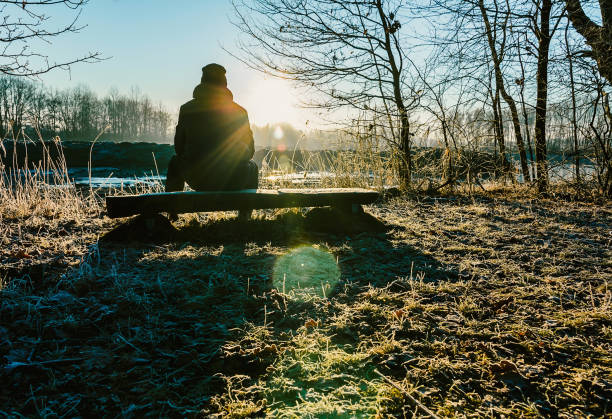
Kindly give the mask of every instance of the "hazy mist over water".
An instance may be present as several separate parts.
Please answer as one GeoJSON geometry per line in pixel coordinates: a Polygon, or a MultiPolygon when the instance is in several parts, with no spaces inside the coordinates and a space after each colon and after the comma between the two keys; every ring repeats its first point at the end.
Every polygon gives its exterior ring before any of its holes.
{"type": "Polygon", "coordinates": [[[311,150],[330,150],[337,149],[339,144],[339,132],[331,130],[327,131],[318,129],[314,130],[302,130],[298,129],[289,123],[278,123],[261,126],[253,125],[252,129],[256,148],[267,148],[280,151],[288,151],[296,149],[311,150]]]}

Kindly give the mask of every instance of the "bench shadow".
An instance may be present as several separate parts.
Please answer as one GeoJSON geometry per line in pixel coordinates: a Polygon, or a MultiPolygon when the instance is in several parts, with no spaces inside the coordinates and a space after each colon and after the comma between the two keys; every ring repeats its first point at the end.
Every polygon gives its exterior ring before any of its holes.
{"type": "Polygon", "coordinates": [[[253,349],[247,355],[240,350],[251,341],[243,335],[247,325],[275,324],[268,331],[274,335],[296,330],[303,325],[314,303],[307,302],[290,307],[274,278],[274,272],[281,258],[297,248],[315,248],[328,255],[338,268],[339,277],[327,296],[333,299],[350,287],[356,290],[368,287],[385,287],[398,278],[412,276],[423,281],[454,280],[457,274],[417,249],[399,244],[393,237],[394,226],[387,225],[369,214],[340,215],[330,208],[320,208],[306,213],[286,212],[271,218],[257,218],[244,223],[232,217],[201,222],[197,219],[175,226],[160,219],[151,231],[146,221],[133,219],[119,226],[100,240],[100,259],[119,263],[106,262],[105,270],[115,272],[111,278],[84,286],[83,293],[104,293],[103,286],[115,286],[112,320],[96,324],[100,338],[109,346],[117,340],[117,330],[122,331],[114,356],[104,369],[123,373],[120,383],[110,378],[101,379],[95,384],[108,386],[121,402],[106,412],[119,412],[131,405],[142,406],[161,400],[168,400],[167,412],[188,414],[227,387],[225,377],[240,375],[257,378],[275,361],[276,353],[253,349]],[[130,390],[135,386],[143,391],[135,394],[130,390]]]}
{"type": "Polygon", "coordinates": [[[323,208],[314,208],[304,214],[299,212],[282,212],[271,218],[262,216],[246,221],[242,221],[236,218],[214,218],[210,217],[192,218],[187,222],[174,225],[165,217],[159,214],[133,217],[120,224],[103,236],[101,241],[119,243],[142,242],[164,243],[179,242],[189,242],[209,244],[252,241],[257,242],[273,240],[284,244],[296,237],[312,237],[328,236],[332,239],[342,237],[348,234],[369,233],[379,233],[387,231],[388,227],[379,220],[367,213],[349,214],[334,208],[325,207],[323,208]]]}
{"type": "Polygon", "coordinates": [[[122,243],[137,241],[150,241],[155,243],[186,244],[201,246],[220,245],[239,246],[245,253],[247,248],[268,247],[286,247],[291,248],[318,243],[330,249],[342,264],[343,276],[358,282],[383,285],[398,276],[406,277],[419,275],[426,282],[439,280],[454,281],[462,277],[455,267],[441,264],[438,260],[394,238],[394,230],[403,227],[387,224],[368,213],[348,214],[334,208],[324,207],[302,212],[283,212],[271,217],[257,217],[245,222],[235,218],[192,219],[186,223],[174,225],[161,215],[150,217],[135,217],[120,225],[101,238],[102,242],[122,243]]]}

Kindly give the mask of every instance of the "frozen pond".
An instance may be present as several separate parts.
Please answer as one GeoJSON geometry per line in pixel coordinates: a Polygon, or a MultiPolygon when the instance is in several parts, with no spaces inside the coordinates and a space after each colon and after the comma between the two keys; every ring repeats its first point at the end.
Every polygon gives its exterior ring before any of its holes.
{"type": "Polygon", "coordinates": [[[82,177],[74,178],[73,181],[75,185],[83,185],[90,186],[94,188],[117,188],[141,186],[154,186],[158,184],[165,184],[166,176],[151,176],[127,178],[107,177],[82,177]]]}
{"type": "MultiPolygon", "coordinates": [[[[44,178],[45,182],[51,185],[68,185],[67,179],[74,186],[108,189],[139,188],[152,188],[165,186],[166,175],[148,172],[135,174],[111,167],[100,167],[92,169],[91,176],[86,168],[72,168],[68,170],[68,179],[64,178],[57,172],[52,171],[44,172],[29,170],[9,171],[8,182],[15,182],[19,179],[23,181],[30,177],[44,178]]],[[[331,180],[338,176],[334,172],[322,171],[303,171],[291,173],[276,171],[268,171],[260,174],[260,183],[269,185],[280,184],[285,186],[292,185],[299,187],[317,187],[325,180],[331,180]]],[[[551,181],[568,180],[573,180],[575,175],[575,165],[550,161],[549,166],[549,173],[551,181]]],[[[349,177],[359,179],[366,177],[373,183],[375,177],[373,173],[356,173],[354,174],[341,174],[343,179],[349,177]]],[[[581,166],[581,175],[585,178],[592,176],[595,170],[592,165],[585,164],[581,166]]],[[[522,182],[522,175],[517,172],[517,180],[522,182]]]]}
{"type": "MultiPolygon", "coordinates": [[[[116,177],[111,175],[106,177],[96,176],[89,177],[85,176],[76,177],[72,178],[75,185],[82,185],[91,186],[95,188],[115,188],[141,186],[154,186],[157,184],[165,184],[166,175],[157,175],[126,177],[116,177]]],[[[336,175],[330,172],[300,172],[292,173],[272,172],[261,176],[260,180],[270,184],[278,183],[291,184],[305,186],[316,185],[321,183],[322,179],[327,178],[334,178],[336,175]]],[[[356,177],[359,175],[352,175],[356,177]]]]}

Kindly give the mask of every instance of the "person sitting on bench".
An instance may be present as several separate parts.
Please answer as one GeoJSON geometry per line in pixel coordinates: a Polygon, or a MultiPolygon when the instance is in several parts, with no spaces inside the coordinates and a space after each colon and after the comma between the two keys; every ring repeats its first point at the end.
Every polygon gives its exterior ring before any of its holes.
{"type": "MultiPolygon", "coordinates": [[[[166,192],[182,191],[185,183],[197,191],[214,191],[248,189],[256,189],[258,185],[258,167],[252,159],[254,152],[254,142],[247,111],[233,101],[233,95],[227,87],[226,70],[222,65],[212,63],[202,68],[201,83],[194,88],[193,99],[181,106],[174,141],[176,155],[171,158],[167,173],[166,192]]],[[[250,216],[250,211],[239,214],[242,218],[250,216]]]]}

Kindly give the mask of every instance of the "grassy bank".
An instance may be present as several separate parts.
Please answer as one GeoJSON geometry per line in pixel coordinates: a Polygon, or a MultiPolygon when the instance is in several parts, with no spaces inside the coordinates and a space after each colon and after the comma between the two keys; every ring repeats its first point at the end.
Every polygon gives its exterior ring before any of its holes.
{"type": "MultiPolygon", "coordinates": [[[[453,195],[399,197],[366,207],[367,215],[348,217],[329,211],[256,211],[254,220],[240,224],[233,213],[183,215],[173,226],[162,219],[152,231],[139,221],[107,219],[98,191],[76,188],[68,182],[65,160],[45,159],[31,172],[0,169],[0,381],[0,415],[13,417],[140,416],[317,417],[402,417],[430,410],[439,416],[609,416],[612,396],[612,272],[611,255],[612,208],[610,202],[583,195],[590,202],[574,202],[575,194],[567,188],[553,190],[553,199],[536,198],[528,188],[460,184],[453,195]]],[[[355,178],[335,176],[325,186],[354,186],[355,178]]],[[[354,173],[352,164],[339,162],[337,173],[354,173]]]]}
{"type": "Polygon", "coordinates": [[[287,211],[257,211],[255,220],[241,225],[232,213],[186,215],[148,239],[134,225],[105,241],[105,234],[122,223],[107,219],[94,195],[39,188],[4,193],[0,202],[1,232],[0,381],[0,415],[50,417],[100,414],[125,417],[211,415],[243,417],[259,414],[283,417],[411,416],[418,408],[405,392],[440,416],[571,416],[610,415],[612,392],[612,274],[611,255],[612,207],[606,201],[598,204],[536,199],[526,194],[491,193],[471,197],[453,196],[400,198],[366,208],[382,225],[369,218],[340,222],[334,214],[287,211]],[[312,277],[322,284],[322,289],[296,290],[296,283],[312,277]]]}

